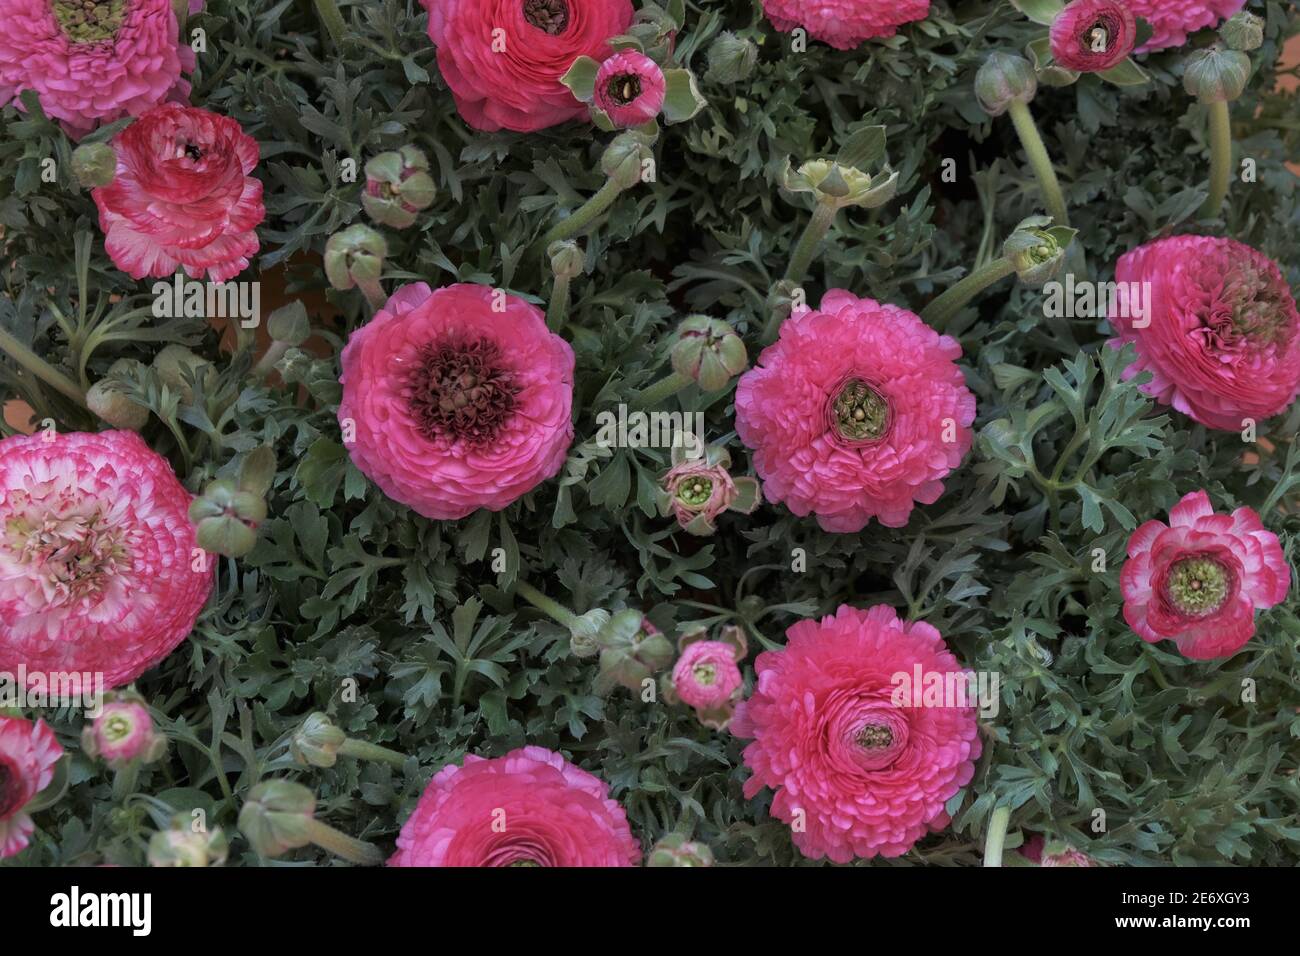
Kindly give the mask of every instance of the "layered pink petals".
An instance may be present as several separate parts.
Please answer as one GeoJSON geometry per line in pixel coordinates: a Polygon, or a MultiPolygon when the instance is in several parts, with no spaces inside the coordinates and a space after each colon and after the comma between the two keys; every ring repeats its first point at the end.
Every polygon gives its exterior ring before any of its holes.
{"type": "Polygon", "coordinates": [[[547,330],[542,312],[524,300],[473,284],[456,284],[434,291],[420,282],[400,288],[369,323],[352,334],[342,356],[343,397],[337,414],[346,434],[354,428],[356,439],[347,443],[353,463],[390,497],[427,517],[442,520],[461,518],[480,508],[500,510],[560,471],[574,434],[571,419],[575,357],[567,342],[547,330]],[[444,348],[477,348],[491,353],[494,371],[511,395],[507,406],[484,407],[484,415],[495,415],[490,433],[472,435],[431,427],[420,411],[429,382],[418,377],[431,352],[444,348]]]}
{"type": "Polygon", "coordinates": [[[839,49],[852,49],[868,38],[893,36],[900,25],[924,19],[929,15],[930,0],[763,0],[764,12],[775,28],[787,33],[798,27],[804,27],[811,37],[839,49]]]}
{"type": "Polygon", "coordinates": [[[740,377],[735,399],[737,434],[754,453],[753,462],[768,500],[785,503],[795,515],[816,514],[823,529],[835,532],[859,531],[874,517],[887,527],[905,526],[915,502],[932,503],[942,495],[944,477],[959,465],[971,446],[976,404],[955,361],[962,352],[956,341],[933,331],[912,312],[834,289],[826,294],[818,311],[796,311],[781,327],[779,340],[761,354],[758,365],[740,377]],[[886,407],[881,432],[875,437],[847,439],[837,419],[835,401],[857,382],[873,390],[886,407]]]}
{"type": "Polygon", "coordinates": [[[1100,72],[1116,66],[1132,53],[1136,42],[1136,19],[1124,0],[1073,0],[1055,17],[1050,30],[1051,53],[1060,66],[1079,72],[1100,72]]]}
{"type": "Polygon", "coordinates": [[[1228,238],[1177,236],[1140,246],[1121,257],[1115,270],[1118,283],[1145,283],[1148,316],[1114,315],[1109,317],[1117,335],[1111,346],[1135,342],[1138,358],[1125,370],[1128,378],[1146,370],[1154,377],[1140,387],[1145,393],[1211,428],[1235,431],[1284,411],[1300,391],[1300,314],[1276,263],[1248,246],[1228,238]]]}
{"type": "Polygon", "coordinates": [[[744,750],[744,761],[753,773],[743,789],[748,798],[768,786],[775,791],[770,813],[792,825],[792,840],[803,855],[845,863],[856,857],[899,856],[925,835],[949,824],[944,804],[971,780],[981,748],[974,706],[896,706],[898,675],[960,674],[961,668],[934,627],[923,622],[904,623],[888,605],[861,610],[846,605],[820,621],[804,620],[788,629],[785,649],[760,654],[756,661],[757,685],[753,694],[739,705],[732,728],[736,736],[754,739],[744,750]]]}
{"type": "Polygon", "coordinates": [[[613,52],[607,39],[624,32],[632,20],[633,8],[627,0],[420,0],[428,13],[428,34],[437,48],[438,66],[463,119],[477,130],[531,132],[587,116],[587,108],[559,81],[580,55],[602,61],[613,52]]]}
{"type": "Polygon", "coordinates": [[[21,718],[0,716],[0,859],[15,855],[27,847],[35,825],[23,810],[36,795],[52,782],[55,766],[64,752],[50,728],[42,721],[32,722],[21,718]]]}
{"type": "Polygon", "coordinates": [[[594,104],[607,114],[615,126],[621,128],[637,126],[653,120],[661,110],[666,94],[665,78],[659,66],[651,58],[633,50],[623,50],[606,59],[597,70],[594,88],[594,104]]]}
{"type": "Polygon", "coordinates": [[[1133,14],[1149,22],[1154,29],[1153,36],[1136,51],[1142,53],[1183,45],[1187,42],[1188,34],[1204,28],[1217,26],[1221,21],[1242,10],[1246,0],[1126,0],[1127,5],[1133,14]]]}
{"type": "Polygon", "coordinates": [[[1255,634],[1255,610],[1283,602],[1290,588],[1290,568],[1276,536],[1264,528],[1256,511],[1244,506],[1227,515],[1215,514],[1206,491],[1187,494],[1171,511],[1169,525],[1154,519],[1137,528],[1127,544],[1128,559],[1121,574],[1124,618],[1139,636],[1152,643],[1171,638],[1187,658],[1202,659],[1231,656],[1255,634]],[[1213,585],[1221,588],[1222,596],[1213,601],[1203,600],[1188,608],[1187,585],[1178,575],[1191,561],[1210,565],[1209,585],[1195,578],[1191,586],[1198,590],[1213,585]]]}
{"type": "Polygon", "coordinates": [[[434,776],[397,839],[397,850],[389,862],[389,866],[439,867],[486,867],[530,865],[560,867],[631,867],[640,863],[640,843],[632,836],[623,808],[608,796],[607,784],[546,748],[527,746],[494,760],[467,755],[463,766],[449,765],[434,776]]]}
{"type": "Polygon", "coordinates": [[[261,182],[251,175],[260,157],[257,142],[245,134],[237,121],[204,110],[172,104],[156,107],[117,135],[113,143],[117,156],[116,177],[109,186],[93,189],[107,252],[117,266],[135,278],[170,276],[181,266],[189,276],[223,282],[241,273],[260,246],[255,229],[265,217],[261,182]]]}
{"type": "MultiPolygon", "coordinates": [[[[107,688],[126,684],[163,659],[189,635],[211,589],[213,573],[198,546],[187,512],[191,499],[165,459],[150,450],[134,431],[13,436],[0,442],[0,672],[16,673],[20,667],[47,674],[101,674],[107,688]]],[[[67,686],[83,686],[79,678],[67,686]]]]}
{"type": "Polygon", "coordinates": [[[170,0],[127,0],[120,25],[101,40],[78,43],[61,28],[50,3],[45,0],[0,0],[0,106],[15,100],[20,106],[19,93],[34,89],[46,114],[62,123],[71,136],[78,138],[99,125],[130,115],[137,116],[166,99],[188,97],[190,84],[181,75],[195,68],[193,50],[178,40],[178,25],[170,0]]]}
{"type": "Polygon", "coordinates": [[[735,659],[736,649],[732,644],[720,641],[697,641],[686,646],[673,669],[672,676],[674,691],[683,702],[698,710],[712,711],[726,706],[741,686],[743,679],[735,659]]]}

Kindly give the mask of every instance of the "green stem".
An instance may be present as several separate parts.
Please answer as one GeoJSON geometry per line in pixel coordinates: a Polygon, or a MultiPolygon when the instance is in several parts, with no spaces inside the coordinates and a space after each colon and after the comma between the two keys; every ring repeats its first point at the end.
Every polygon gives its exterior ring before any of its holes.
{"type": "Polygon", "coordinates": [[[1229,188],[1231,177],[1232,143],[1229,102],[1223,101],[1208,103],[1209,135],[1211,154],[1210,193],[1200,212],[1202,218],[1217,217],[1220,213],[1229,188]]]}
{"type": "Polygon", "coordinates": [[[273,340],[266,351],[251,370],[252,377],[258,381],[265,379],[273,371],[276,364],[284,355],[289,347],[288,343],[273,340]]]}
{"type": "Polygon", "coordinates": [[[526,582],[517,580],[514,591],[535,607],[545,613],[562,626],[571,629],[578,621],[579,617],[526,582]]]}
{"type": "Polygon", "coordinates": [[[1068,212],[1060,185],[1049,155],[1027,104],[1014,100],[1009,108],[1009,113],[1033,171],[1038,181],[1045,205],[1056,225],[1069,226],[1068,212]]]}
{"type": "Polygon", "coordinates": [[[346,33],[347,27],[335,0],[314,0],[318,15],[328,34],[335,48],[339,48],[346,33]]]}
{"type": "Polygon", "coordinates": [[[641,408],[651,407],[675,395],[691,384],[694,380],[689,377],[673,371],[668,375],[637,392],[633,395],[629,404],[641,408]]]}
{"type": "Polygon", "coordinates": [[[383,862],[384,856],[379,848],[370,843],[353,838],[318,820],[313,819],[306,821],[306,833],[311,843],[354,864],[363,865],[377,865],[383,862]]]}
{"type": "Polygon", "coordinates": [[[815,206],[810,220],[792,252],[790,261],[785,274],[786,279],[797,284],[803,280],[817,250],[834,220],[837,210],[835,206],[826,203],[818,202],[815,206]]]}
{"type": "Polygon", "coordinates": [[[1010,817],[1010,808],[1004,805],[995,808],[990,818],[986,839],[983,863],[985,867],[1002,867],[1003,848],[1010,817]]]}
{"type": "Polygon", "coordinates": [[[74,381],[41,358],[20,342],[8,331],[0,328],[0,348],[30,374],[49,385],[82,407],[87,408],[85,393],[74,381]]]}
{"type": "Polygon", "coordinates": [[[556,241],[573,237],[582,231],[607,209],[624,189],[611,177],[598,191],[568,217],[555,225],[544,236],[540,244],[544,249],[556,241]]]}
{"type": "Polygon", "coordinates": [[[366,741],[349,738],[339,747],[338,754],[365,760],[372,760],[385,762],[397,767],[403,767],[408,757],[398,752],[366,741]]]}
{"type": "Polygon", "coordinates": [[[950,321],[978,295],[993,284],[1013,274],[1016,269],[1009,259],[1003,256],[970,273],[931,302],[921,313],[922,319],[935,330],[942,331],[950,321]]]}
{"type": "Polygon", "coordinates": [[[387,303],[387,296],[379,279],[356,279],[356,285],[363,293],[373,312],[378,312],[387,303]]]}
{"type": "Polygon", "coordinates": [[[570,295],[569,289],[571,280],[568,275],[555,275],[547,315],[547,326],[550,331],[557,332],[563,328],[567,318],[570,295]]]}

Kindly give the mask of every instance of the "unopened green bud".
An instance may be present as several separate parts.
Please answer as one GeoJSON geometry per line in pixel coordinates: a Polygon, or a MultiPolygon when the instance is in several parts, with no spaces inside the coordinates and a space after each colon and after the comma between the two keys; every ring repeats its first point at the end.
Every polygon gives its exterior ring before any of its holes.
{"type": "Polygon", "coordinates": [[[581,274],[584,266],[584,256],[582,250],[577,243],[571,240],[559,240],[550,244],[547,249],[547,255],[550,261],[553,274],[558,278],[566,278],[571,279],[581,274]]]}
{"type": "Polygon", "coordinates": [[[570,649],[574,655],[581,658],[595,655],[599,649],[599,636],[610,623],[611,616],[608,611],[601,609],[593,609],[579,616],[570,629],[570,649]]]}
{"type": "Polygon", "coordinates": [[[1033,65],[1026,59],[1020,56],[995,50],[987,58],[978,71],[975,82],[975,93],[983,109],[992,116],[1000,116],[1014,103],[1030,103],[1036,94],[1038,82],[1033,65]]]}
{"type": "Polygon", "coordinates": [[[1232,51],[1249,52],[1262,47],[1264,36],[1264,20],[1257,15],[1243,11],[1236,14],[1226,21],[1220,29],[1219,33],[1224,42],[1232,51]]]}
{"type": "Polygon", "coordinates": [[[1021,281],[1030,286],[1037,287],[1044,285],[1056,276],[1063,266],[1067,250],[1077,231],[1066,227],[1053,227],[1051,217],[1035,216],[1023,220],[1003,244],[1003,255],[1012,263],[1021,281]]]}
{"type": "Polygon", "coordinates": [[[1190,55],[1185,66],[1184,79],[1185,90],[1203,103],[1236,101],[1243,93],[1251,73],[1251,61],[1244,52],[1226,49],[1217,45],[1196,51],[1190,55]]]}
{"type": "Polygon", "coordinates": [[[88,189],[108,186],[114,181],[116,169],[116,154],[111,144],[101,143],[85,143],[72,151],[72,173],[82,187],[88,189]]]}
{"type": "Polygon", "coordinates": [[[274,780],[259,784],[252,789],[239,815],[238,826],[251,845],[260,855],[273,858],[283,855],[287,851],[305,846],[311,842],[311,822],[314,818],[315,797],[307,787],[287,781],[274,780]]]}
{"type": "Polygon", "coordinates": [[[133,359],[119,359],[113,363],[106,376],[93,384],[86,394],[87,406],[101,419],[117,428],[137,431],[147,423],[150,409],[136,403],[125,394],[125,384],[114,375],[127,375],[142,364],[133,359]]]}
{"type": "Polygon", "coordinates": [[[640,181],[644,161],[653,157],[647,137],[635,131],[625,131],[614,138],[603,154],[601,160],[601,170],[620,187],[626,189],[640,181]]]}
{"type": "Polygon", "coordinates": [[[748,367],[747,353],[743,340],[727,322],[701,315],[687,317],[679,326],[676,343],[671,351],[671,360],[674,371],[694,380],[703,391],[718,391],[726,387],[729,382],[748,367]]]}
{"type": "Polygon", "coordinates": [[[220,865],[226,861],[228,852],[228,842],[219,826],[209,831],[196,819],[182,813],[173,818],[169,828],[154,833],[150,840],[147,855],[149,865],[155,867],[200,867],[220,865]]]}
{"type": "Polygon", "coordinates": [[[875,208],[889,201],[896,195],[899,175],[887,166],[877,174],[870,174],[854,166],[848,166],[826,159],[816,159],[803,163],[796,172],[787,161],[783,171],[783,187],[790,192],[812,194],[817,201],[837,209],[852,206],[875,208]]]}
{"type": "Polygon", "coordinates": [[[731,32],[722,32],[710,46],[707,55],[707,68],[706,77],[709,81],[730,84],[739,82],[749,77],[757,63],[758,51],[754,43],[731,32]]]}
{"type": "Polygon", "coordinates": [[[378,280],[382,274],[388,248],[383,236],[364,224],[356,224],[331,236],[325,246],[324,263],[326,275],[333,288],[343,291],[353,288],[358,280],[365,281],[378,280]]]}
{"type": "Polygon", "coordinates": [[[324,768],[333,767],[337,761],[339,750],[348,738],[343,730],[333,723],[327,715],[318,712],[310,715],[293,735],[290,745],[292,755],[297,763],[324,768]]]}
{"type": "Polygon", "coordinates": [[[300,346],[312,335],[311,322],[304,305],[301,301],[296,301],[272,311],[267,320],[267,332],[273,340],[293,346],[300,346]]]}
{"type": "Polygon", "coordinates": [[[710,848],[705,844],[688,840],[680,834],[670,834],[657,843],[647,859],[647,867],[708,867],[713,865],[714,859],[710,848]]]}
{"type": "Polygon", "coordinates": [[[429,165],[425,154],[416,147],[407,145],[398,150],[382,153],[371,159],[365,166],[366,182],[362,196],[362,206],[373,221],[399,229],[407,228],[416,222],[417,213],[432,204],[436,195],[436,186],[428,171],[429,165]]]}
{"type": "Polygon", "coordinates": [[[615,614],[597,639],[600,646],[599,669],[594,688],[598,694],[608,693],[615,686],[622,686],[632,690],[640,690],[644,681],[669,665],[675,656],[673,644],[636,609],[626,609],[615,614]]]}
{"type": "Polygon", "coordinates": [[[171,344],[163,348],[154,358],[153,367],[165,384],[180,395],[183,402],[188,404],[193,402],[193,390],[187,381],[187,377],[199,379],[206,391],[215,386],[217,379],[217,370],[212,364],[181,345],[171,344]]]}

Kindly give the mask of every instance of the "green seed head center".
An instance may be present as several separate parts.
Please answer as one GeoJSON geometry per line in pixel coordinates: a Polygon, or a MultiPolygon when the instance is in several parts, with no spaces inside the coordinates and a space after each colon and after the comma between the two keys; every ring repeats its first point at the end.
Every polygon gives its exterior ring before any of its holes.
{"type": "Polygon", "coordinates": [[[1178,560],[1170,569],[1166,585],[1166,591],[1170,601],[1181,613],[1197,617],[1209,615],[1219,610],[1227,600],[1232,583],[1232,575],[1226,567],[1212,558],[1200,556],[1178,560]]]}
{"type": "Polygon", "coordinates": [[[871,386],[858,379],[852,379],[846,382],[833,400],[832,411],[835,427],[841,437],[850,441],[868,441],[880,438],[887,430],[889,419],[889,406],[885,398],[871,386]]]}

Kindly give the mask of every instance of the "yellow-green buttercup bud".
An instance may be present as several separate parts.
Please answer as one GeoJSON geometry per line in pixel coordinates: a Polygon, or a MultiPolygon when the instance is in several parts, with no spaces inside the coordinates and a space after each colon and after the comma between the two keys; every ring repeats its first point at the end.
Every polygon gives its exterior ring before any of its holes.
{"type": "Polygon", "coordinates": [[[93,384],[86,394],[87,407],[104,421],[116,428],[138,430],[146,424],[150,413],[148,408],[138,404],[127,396],[124,384],[119,376],[130,374],[133,368],[141,367],[141,363],[133,359],[119,359],[113,363],[106,376],[93,384]]]}
{"type": "Polygon", "coordinates": [[[615,137],[602,155],[600,163],[602,171],[618,186],[625,189],[640,181],[644,162],[653,157],[650,141],[645,135],[633,130],[627,130],[615,137]]]}
{"type": "Polygon", "coordinates": [[[183,402],[189,405],[193,400],[193,390],[186,378],[198,379],[206,391],[216,386],[218,372],[212,364],[181,345],[172,344],[164,347],[154,358],[153,367],[164,383],[175,392],[179,393],[183,402]]]}
{"type": "Polygon", "coordinates": [[[259,784],[252,788],[238,818],[238,826],[256,852],[263,856],[274,858],[292,850],[311,844],[357,864],[376,865],[384,860],[382,852],[373,845],[349,836],[315,818],[316,801],[313,793],[303,785],[283,780],[271,780],[259,784]]]}
{"type": "Polygon", "coordinates": [[[256,544],[257,528],[267,515],[267,504],[261,495],[244,489],[234,482],[222,479],[210,483],[190,505],[189,516],[196,526],[196,543],[206,551],[229,557],[242,557],[251,551],[256,544]]]}
{"type": "Polygon", "coordinates": [[[1077,231],[1067,227],[1052,226],[1052,218],[1045,216],[1033,216],[1022,221],[1003,244],[1003,254],[1011,263],[1021,281],[1030,286],[1043,286],[1058,274],[1063,266],[1067,251],[1077,231]]]}
{"type": "Polygon", "coordinates": [[[296,763],[324,768],[333,767],[337,762],[340,749],[348,738],[344,731],[332,722],[328,716],[317,711],[307,718],[291,738],[290,749],[296,763]]]}
{"type": "Polygon", "coordinates": [[[647,858],[646,865],[650,867],[710,867],[714,862],[713,854],[707,845],[699,842],[687,840],[683,835],[674,833],[663,838],[656,844],[647,858]]]}
{"type": "Polygon", "coordinates": [[[342,291],[349,290],[360,282],[372,282],[379,279],[382,274],[387,251],[387,246],[383,236],[364,224],[356,224],[331,236],[325,246],[324,263],[326,275],[332,287],[342,291]]]}
{"type": "Polygon", "coordinates": [[[812,194],[818,202],[836,209],[852,206],[872,208],[888,203],[897,192],[899,174],[886,166],[874,176],[855,167],[824,159],[806,161],[795,171],[787,160],[782,175],[784,189],[791,192],[812,194]]]}
{"type": "Polygon", "coordinates": [[[572,240],[557,240],[549,245],[547,249],[547,255],[551,265],[552,271],[556,278],[572,279],[581,274],[584,266],[584,255],[580,246],[572,240]]]}

